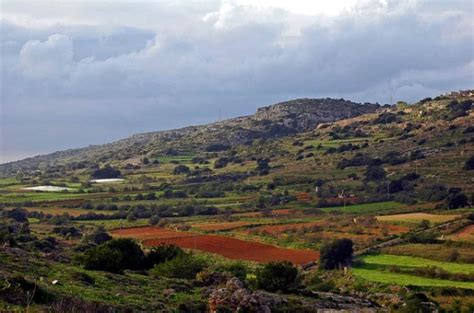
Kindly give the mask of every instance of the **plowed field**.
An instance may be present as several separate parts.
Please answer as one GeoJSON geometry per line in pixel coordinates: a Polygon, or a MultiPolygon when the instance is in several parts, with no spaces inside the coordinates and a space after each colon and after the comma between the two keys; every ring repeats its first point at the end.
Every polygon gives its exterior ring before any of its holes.
{"type": "Polygon", "coordinates": [[[145,246],[156,246],[162,244],[174,244],[183,248],[200,250],[221,255],[228,258],[254,261],[258,262],[281,261],[290,261],[296,264],[305,264],[315,260],[319,257],[319,253],[312,250],[279,248],[271,245],[250,241],[246,241],[223,236],[206,235],[202,235],[190,232],[181,232],[166,228],[152,227],[137,227],[133,228],[111,230],[114,237],[127,237],[142,240],[145,246]]]}
{"type": "Polygon", "coordinates": [[[218,254],[231,259],[237,259],[254,261],[258,262],[281,261],[289,261],[295,264],[305,264],[317,259],[319,255],[316,251],[310,250],[303,250],[279,248],[274,246],[255,242],[241,240],[233,238],[221,236],[203,235],[191,236],[186,237],[182,237],[159,239],[149,239],[142,242],[146,246],[154,246],[162,244],[174,244],[183,248],[200,250],[218,254]]]}

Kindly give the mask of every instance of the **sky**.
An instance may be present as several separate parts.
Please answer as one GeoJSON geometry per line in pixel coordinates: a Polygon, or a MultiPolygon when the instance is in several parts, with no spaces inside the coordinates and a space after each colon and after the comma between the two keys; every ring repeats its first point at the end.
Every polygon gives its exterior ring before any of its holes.
{"type": "Polygon", "coordinates": [[[474,88],[474,3],[470,0],[310,0],[160,0],[148,1],[124,0],[80,1],[0,0],[0,163],[64,149],[108,142],[142,132],[168,129],[217,121],[220,113],[225,118],[251,114],[259,107],[299,97],[336,97],[361,102],[389,103],[390,99],[411,102],[448,91],[474,88]]]}

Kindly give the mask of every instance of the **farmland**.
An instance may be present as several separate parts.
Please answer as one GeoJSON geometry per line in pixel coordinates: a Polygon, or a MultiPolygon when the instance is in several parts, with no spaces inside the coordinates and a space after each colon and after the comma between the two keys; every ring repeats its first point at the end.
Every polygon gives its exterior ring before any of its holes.
{"type": "MultiPolygon", "coordinates": [[[[259,292],[271,285],[261,282],[263,275],[275,265],[279,271],[296,272],[295,280],[276,293],[275,297],[289,297],[288,312],[299,311],[303,307],[342,308],[332,300],[323,303],[311,293],[330,293],[332,298],[339,297],[352,309],[373,308],[367,298],[381,305],[394,306],[422,292],[432,304],[441,303],[440,309],[446,309],[460,300],[466,310],[472,302],[474,253],[472,196],[474,176],[464,165],[474,152],[471,129],[472,116],[466,115],[450,120],[429,110],[429,104],[417,103],[411,111],[403,105],[324,124],[314,128],[273,135],[281,126],[279,121],[262,121],[251,117],[173,132],[146,134],[105,146],[92,147],[59,157],[45,156],[0,167],[0,238],[5,249],[0,258],[6,265],[0,273],[13,281],[19,276],[59,298],[98,303],[121,310],[128,310],[127,303],[136,311],[159,311],[165,307],[176,309],[195,303],[210,303],[209,290],[219,290],[235,276],[247,288],[245,293],[259,292]],[[332,245],[350,242],[351,256],[332,267],[325,252],[332,245]],[[23,189],[49,185],[70,190],[34,191],[23,189]],[[391,304],[394,289],[401,300],[391,304]],[[411,112],[429,112],[421,117],[411,112]]],[[[0,284],[0,297],[4,288],[11,291],[0,304],[17,310],[25,307],[11,295],[25,293],[0,284]]],[[[449,100],[432,100],[443,108],[446,115],[450,117],[449,100]]],[[[36,307],[45,308],[39,301],[36,307]]]]}
{"type": "Polygon", "coordinates": [[[399,273],[387,270],[389,266],[410,269],[420,267],[436,267],[441,268],[450,273],[463,273],[465,274],[474,273],[474,265],[470,264],[459,264],[447,262],[442,262],[413,257],[389,255],[383,255],[369,256],[371,255],[361,258],[363,264],[353,267],[354,275],[372,281],[387,284],[398,284],[404,286],[410,285],[415,286],[447,287],[452,286],[460,288],[474,289],[474,282],[454,281],[443,279],[437,279],[418,276],[414,274],[409,274],[399,273]]]}
{"type": "Polygon", "coordinates": [[[302,265],[315,261],[318,257],[318,253],[313,250],[303,250],[279,248],[271,245],[220,236],[202,235],[179,237],[156,239],[148,239],[143,242],[145,246],[156,246],[162,244],[174,244],[183,248],[199,250],[218,254],[231,259],[262,262],[279,261],[289,261],[295,264],[302,265]]]}
{"type": "Polygon", "coordinates": [[[448,237],[450,239],[454,241],[461,241],[470,242],[474,242],[474,225],[470,225],[454,233],[448,237]]]}

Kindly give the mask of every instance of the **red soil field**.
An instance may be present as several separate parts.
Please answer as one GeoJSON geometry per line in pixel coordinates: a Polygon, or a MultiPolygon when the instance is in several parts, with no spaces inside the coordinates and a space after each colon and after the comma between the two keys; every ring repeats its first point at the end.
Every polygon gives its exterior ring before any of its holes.
{"type": "Polygon", "coordinates": [[[297,192],[296,195],[297,201],[302,202],[310,202],[312,199],[310,194],[306,192],[297,192]]]}
{"type": "MultiPolygon", "coordinates": [[[[271,214],[274,215],[287,215],[292,214],[296,211],[292,209],[279,209],[277,210],[272,210],[271,214]]],[[[244,213],[236,214],[236,216],[247,217],[255,217],[260,216],[263,214],[260,212],[247,212],[249,213],[244,213]]]]}
{"type": "Polygon", "coordinates": [[[192,226],[199,229],[207,231],[217,231],[231,229],[242,227],[250,224],[249,222],[241,221],[235,221],[233,222],[219,222],[209,223],[193,224],[192,226]]]}
{"type": "Polygon", "coordinates": [[[162,244],[174,244],[183,248],[190,249],[196,249],[221,255],[227,258],[234,259],[247,260],[259,262],[280,261],[289,261],[295,264],[306,264],[319,258],[319,253],[312,250],[303,250],[280,248],[270,245],[221,236],[203,235],[190,236],[175,238],[151,239],[146,240],[142,243],[146,246],[154,246],[162,244]]]}
{"type": "Polygon", "coordinates": [[[474,239],[474,225],[470,225],[449,236],[447,237],[452,240],[467,241],[473,241],[474,239]]]}

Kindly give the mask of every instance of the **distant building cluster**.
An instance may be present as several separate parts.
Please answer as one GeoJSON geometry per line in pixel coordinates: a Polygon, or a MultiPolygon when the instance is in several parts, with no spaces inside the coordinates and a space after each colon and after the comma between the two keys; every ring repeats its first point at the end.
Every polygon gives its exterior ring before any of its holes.
{"type": "Polygon", "coordinates": [[[453,91],[449,92],[446,94],[447,96],[456,97],[474,97],[474,90],[461,90],[457,91],[453,91]]]}

